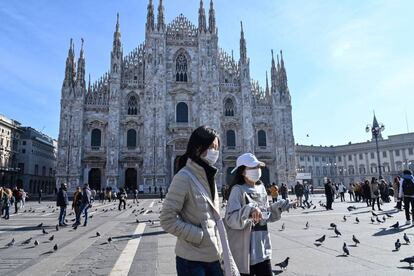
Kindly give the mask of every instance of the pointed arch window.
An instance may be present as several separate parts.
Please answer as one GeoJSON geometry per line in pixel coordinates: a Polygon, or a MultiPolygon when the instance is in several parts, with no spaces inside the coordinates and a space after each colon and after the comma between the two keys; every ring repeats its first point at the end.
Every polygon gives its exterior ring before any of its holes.
{"type": "Polygon", "coordinates": [[[258,146],[261,147],[266,147],[267,145],[266,132],[263,130],[259,130],[258,133],[258,146]]]}
{"type": "Polygon", "coordinates": [[[176,81],[179,82],[187,82],[187,71],[188,67],[187,64],[187,60],[186,56],[182,53],[181,53],[177,56],[176,61],[176,81]]]}
{"type": "Polygon", "coordinates": [[[181,102],[177,104],[176,111],[176,122],[179,123],[188,123],[188,107],[186,103],[182,102],[181,102]]]}
{"type": "Polygon", "coordinates": [[[227,147],[231,148],[235,148],[236,144],[236,142],[235,131],[233,130],[227,130],[226,135],[226,137],[227,147]]]}
{"type": "Polygon", "coordinates": [[[225,116],[234,116],[234,104],[232,99],[228,98],[225,101],[225,106],[224,104],[225,111],[224,109],[225,116]]]}
{"type": "Polygon", "coordinates": [[[130,95],[128,99],[128,109],[127,111],[128,115],[137,115],[138,109],[138,101],[136,95],[130,95]]]}
{"type": "Polygon", "coordinates": [[[135,129],[129,129],[127,132],[127,147],[132,149],[135,148],[136,148],[137,142],[137,133],[135,129]]]}
{"type": "Polygon", "coordinates": [[[101,145],[101,130],[99,129],[93,129],[91,133],[91,145],[92,149],[99,149],[99,148],[101,145]]]}

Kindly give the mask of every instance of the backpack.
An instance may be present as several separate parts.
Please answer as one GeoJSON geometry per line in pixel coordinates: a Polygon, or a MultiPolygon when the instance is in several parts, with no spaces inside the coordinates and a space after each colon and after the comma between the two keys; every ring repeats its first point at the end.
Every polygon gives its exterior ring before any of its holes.
{"type": "Polygon", "coordinates": [[[413,196],[414,194],[414,182],[413,184],[412,180],[406,179],[404,179],[402,183],[402,187],[404,196],[413,196]]]}

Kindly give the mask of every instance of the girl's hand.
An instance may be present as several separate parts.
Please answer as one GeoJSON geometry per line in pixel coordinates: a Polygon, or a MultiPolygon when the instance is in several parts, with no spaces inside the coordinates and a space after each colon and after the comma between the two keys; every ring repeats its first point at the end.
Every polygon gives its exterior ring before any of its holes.
{"type": "Polygon", "coordinates": [[[259,222],[262,218],[262,213],[260,209],[261,208],[256,207],[251,211],[251,215],[250,213],[252,219],[255,224],[259,222]]]}

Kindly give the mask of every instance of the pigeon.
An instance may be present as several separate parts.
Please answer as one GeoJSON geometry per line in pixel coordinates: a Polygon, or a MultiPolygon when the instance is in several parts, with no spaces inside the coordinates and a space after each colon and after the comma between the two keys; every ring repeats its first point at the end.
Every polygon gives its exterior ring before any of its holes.
{"type": "Polygon", "coordinates": [[[379,223],[382,223],[382,221],[380,221],[378,217],[376,217],[376,221],[379,223]]]}
{"type": "Polygon", "coordinates": [[[342,249],[343,249],[344,255],[349,255],[350,253],[349,254],[349,249],[347,247],[346,243],[344,242],[342,249]]]}
{"type": "Polygon", "coordinates": [[[53,248],[54,251],[57,251],[58,249],[58,245],[56,243],[53,248]]]}
{"type": "Polygon", "coordinates": [[[289,259],[291,258],[287,257],[284,261],[279,263],[275,264],[275,266],[278,266],[282,269],[286,269],[288,265],[289,259]]]}
{"type": "Polygon", "coordinates": [[[42,233],[44,234],[48,234],[48,233],[43,227],[42,229],[42,233]]]}
{"type": "Polygon", "coordinates": [[[334,231],[338,238],[338,236],[341,236],[340,230],[339,232],[335,226],[334,231]]]}
{"type": "Polygon", "coordinates": [[[41,224],[37,225],[37,228],[41,228],[43,225],[43,223],[39,223],[41,224]]]}
{"type": "Polygon", "coordinates": [[[108,243],[111,243],[112,241],[112,237],[110,237],[107,239],[108,243]]]}
{"type": "Polygon", "coordinates": [[[373,211],[371,211],[372,215],[376,217],[379,216],[373,211]]]}
{"type": "Polygon", "coordinates": [[[305,228],[308,229],[309,227],[309,222],[306,222],[305,228]]]}
{"type": "Polygon", "coordinates": [[[400,240],[398,238],[397,241],[395,243],[395,250],[398,251],[399,251],[399,250],[401,246],[400,240]]]}
{"type": "Polygon", "coordinates": [[[14,238],[5,246],[9,247],[14,246],[15,242],[15,239],[14,238]]]}
{"type": "Polygon", "coordinates": [[[282,231],[285,230],[285,224],[283,222],[281,229],[282,231]]]}
{"type": "Polygon", "coordinates": [[[35,247],[36,246],[40,244],[39,243],[36,239],[34,242],[35,247]]]}
{"type": "Polygon", "coordinates": [[[101,236],[100,232],[96,232],[96,236],[99,237],[101,236]]]}
{"type": "Polygon", "coordinates": [[[349,211],[356,210],[356,207],[354,206],[348,206],[347,209],[349,211]]]}
{"type": "Polygon", "coordinates": [[[139,219],[136,219],[136,223],[140,223],[139,219]]]}
{"type": "Polygon", "coordinates": [[[386,222],[386,216],[383,216],[382,218],[382,222],[386,222]]]}
{"type": "Polygon", "coordinates": [[[392,218],[393,216],[387,213],[385,214],[388,218],[392,218]]]}
{"type": "Polygon", "coordinates": [[[371,222],[374,223],[375,221],[372,216],[371,218],[371,222]]]}
{"type": "Polygon", "coordinates": [[[54,237],[54,235],[52,235],[49,239],[49,241],[53,241],[54,237]]]}
{"type": "Polygon", "coordinates": [[[396,223],[390,226],[390,228],[398,229],[399,227],[399,222],[397,221],[396,223]]]}
{"type": "Polygon", "coordinates": [[[316,205],[312,208],[315,209],[316,209],[316,205]]]}
{"type": "Polygon", "coordinates": [[[30,243],[32,239],[33,238],[30,238],[26,240],[21,243],[22,245],[26,245],[30,243]]]}
{"type": "Polygon", "coordinates": [[[399,261],[402,262],[406,262],[408,263],[410,267],[412,267],[412,263],[414,263],[414,256],[410,257],[408,257],[401,260],[399,261]]]}
{"type": "Polygon", "coordinates": [[[333,228],[337,227],[336,226],[336,224],[332,223],[330,223],[330,227],[333,228]]]}
{"type": "Polygon", "coordinates": [[[354,234],[352,237],[352,239],[355,244],[355,246],[358,246],[356,245],[360,243],[360,242],[355,236],[354,234]]]}
{"type": "Polygon", "coordinates": [[[403,237],[407,245],[408,244],[410,243],[410,241],[406,233],[405,232],[403,237]]]}
{"type": "Polygon", "coordinates": [[[355,218],[356,223],[359,223],[360,222],[358,217],[355,218]]]}
{"type": "Polygon", "coordinates": [[[343,217],[343,221],[346,222],[347,220],[345,214],[343,217]]]}
{"type": "Polygon", "coordinates": [[[316,242],[323,243],[325,240],[326,235],[323,235],[322,237],[314,241],[316,242]]]}
{"type": "Polygon", "coordinates": [[[55,227],[56,231],[59,231],[59,225],[56,225],[55,227]]]}

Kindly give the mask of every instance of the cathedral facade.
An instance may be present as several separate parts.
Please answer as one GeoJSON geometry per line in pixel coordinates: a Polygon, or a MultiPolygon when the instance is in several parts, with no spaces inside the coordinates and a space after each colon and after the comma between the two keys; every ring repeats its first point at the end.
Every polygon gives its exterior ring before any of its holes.
{"type": "Polygon", "coordinates": [[[200,125],[208,125],[219,131],[221,139],[221,156],[216,165],[219,170],[217,181],[218,186],[225,185],[231,178],[230,172],[235,165],[236,159],[241,153],[252,152],[266,164],[262,177],[265,183],[293,183],[295,179],[295,147],[292,126],[292,115],[291,100],[282,52],[274,59],[272,50],[270,59],[270,86],[266,72],[266,84],[264,88],[250,78],[250,65],[242,23],[240,37],[240,55],[237,60],[219,47],[214,6],[211,0],[207,17],[202,0],[199,7],[198,27],[181,14],[167,25],[164,20],[164,8],[161,0],[158,5],[156,17],[153,2],[149,0],[145,30],[145,41],[129,53],[123,54],[119,19],[117,15],[109,71],[92,84],[85,81],[85,57],[83,43],[76,63],[73,41],[70,43],[61,95],[60,125],[58,143],[57,187],[63,182],[67,183],[70,190],[85,183],[96,189],[108,187],[124,187],[147,192],[150,187],[168,187],[177,167],[177,159],[185,152],[187,142],[192,131],[200,125]]]}

